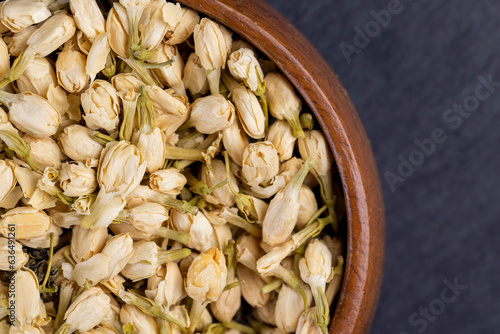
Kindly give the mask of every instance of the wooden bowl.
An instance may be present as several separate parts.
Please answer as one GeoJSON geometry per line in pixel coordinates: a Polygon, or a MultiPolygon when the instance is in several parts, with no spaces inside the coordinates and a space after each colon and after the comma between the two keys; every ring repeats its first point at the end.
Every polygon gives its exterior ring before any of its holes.
{"type": "Polygon", "coordinates": [[[368,139],[360,120],[346,92],[328,65],[307,40],[298,32],[296,28],[262,0],[177,0],[182,4],[190,7],[222,23],[252,43],[272,60],[296,87],[317,117],[328,140],[336,161],[346,199],[347,219],[347,248],[345,274],[340,294],[330,326],[330,333],[368,333],[376,307],[382,276],[384,249],[384,211],[378,174],[368,139]]]}

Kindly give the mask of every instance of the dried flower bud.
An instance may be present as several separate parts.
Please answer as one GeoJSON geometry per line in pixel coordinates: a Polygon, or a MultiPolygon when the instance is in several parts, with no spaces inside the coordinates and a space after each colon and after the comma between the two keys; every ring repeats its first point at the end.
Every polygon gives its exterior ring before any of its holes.
{"type": "Polygon", "coordinates": [[[237,265],[236,269],[238,278],[246,283],[241,285],[241,292],[244,299],[253,307],[263,307],[270,299],[272,294],[268,293],[264,294],[260,290],[267,284],[262,279],[260,275],[254,271],[242,265],[237,265]]]}
{"type": "MultiPolygon", "coordinates": [[[[146,290],[146,294],[150,294],[156,303],[159,305],[168,307],[177,304],[181,300],[186,297],[186,293],[184,288],[183,277],[181,273],[178,265],[174,262],[168,262],[157,286],[154,290],[146,290]]],[[[148,281],[148,289],[149,287],[149,279],[148,281]]]]}
{"type": "Polygon", "coordinates": [[[317,130],[307,131],[305,138],[299,140],[298,143],[299,149],[302,159],[312,158],[313,160],[317,161],[317,165],[313,170],[317,175],[322,176],[330,174],[333,162],[329,147],[325,137],[321,131],[317,130]]]}
{"type": "Polygon", "coordinates": [[[209,87],[206,75],[206,71],[201,64],[200,60],[196,53],[191,53],[184,67],[184,83],[185,89],[190,91],[191,95],[201,94],[203,95],[207,93],[209,87]]]}
{"type": "MultiPolygon", "coordinates": [[[[253,313],[256,319],[261,322],[274,326],[276,326],[276,321],[275,317],[276,305],[275,301],[269,301],[267,304],[262,307],[256,307],[253,311],[253,313]]],[[[290,307],[292,305],[287,305],[286,308],[290,307]]],[[[302,300],[300,300],[300,303],[302,303],[302,300]]]]}
{"type": "MultiPolygon", "coordinates": [[[[231,321],[236,314],[239,309],[241,305],[241,286],[237,286],[229,290],[223,291],[217,300],[211,303],[210,306],[212,312],[215,318],[221,322],[227,322],[231,321]]],[[[232,281],[227,283],[233,283],[232,281]]]]}
{"type": "Polygon", "coordinates": [[[4,160],[0,160],[0,202],[3,202],[6,198],[13,190],[17,184],[17,180],[14,173],[14,169],[12,164],[8,163],[4,160]]]}
{"type": "Polygon", "coordinates": [[[232,99],[234,103],[240,120],[244,130],[251,137],[255,139],[265,138],[265,118],[264,113],[257,98],[253,92],[241,85],[232,90],[232,99]]]}
{"type": "Polygon", "coordinates": [[[28,39],[28,47],[25,54],[33,53],[40,57],[45,57],[56,50],[67,41],[75,34],[76,30],[75,22],[70,14],[62,11],[53,15],[40,26],[28,39]]]}
{"type": "Polygon", "coordinates": [[[299,266],[302,280],[310,285],[313,290],[318,286],[324,291],[327,283],[331,280],[333,274],[332,267],[332,255],[325,242],[318,239],[314,239],[309,243],[304,256],[300,261],[299,266]]]}
{"type": "Polygon", "coordinates": [[[77,213],[78,212],[73,211],[67,212],[62,212],[54,209],[47,211],[49,212],[49,216],[53,219],[54,224],[60,227],[65,228],[70,228],[75,225],[79,225],[81,221],[82,216],[77,213]]]}
{"type": "Polygon", "coordinates": [[[299,319],[298,320],[298,324],[296,329],[296,333],[299,334],[321,334],[323,333],[320,327],[318,326],[315,318],[316,314],[316,307],[312,307],[307,310],[307,312],[303,312],[299,319]]]}
{"type": "Polygon", "coordinates": [[[170,45],[175,45],[183,43],[186,40],[193,34],[195,27],[199,22],[200,18],[197,11],[194,10],[187,7],[180,6],[179,4],[167,3],[163,8],[163,19],[168,25],[168,29],[165,36],[166,42],[170,45]]]}
{"type": "Polygon", "coordinates": [[[167,221],[169,217],[168,211],[163,205],[155,203],[149,202],[145,202],[145,203],[135,206],[126,210],[126,218],[129,223],[137,229],[142,232],[149,233],[153,233],[157,230],[162,226],[163,222],[167,221]]]}
{"type": "Polygon", "coordinates": [[[197,99],[192,105],[190,120],[199,132],[207,134],[211,134],[228,128],[234,121],[235,117],[235,109],[232,103],[230,102],[221,95],[211,95],[197,99]]]}
{"type": "Polygon", "coordinates": [[[139,185],[146,168],[145,163],[138,149],[133,145],[124,141],[108,143],[104,150],[102,151],[100,163],[98,171],[98,181],[102,191],[109,193],[117,193],[125,197],[129,194],[139,185]]]}
{"type": "Polygon", "coordinates": [[[57,76],[57,80],[61,86],[67,91],[71,93],[77,93],[83,90],[87,84],[90,78],[85,72],[85,66],[87,62],[87,57],[82,53],[76,49],[74,44],[71,40],[64,44],[64,48],[57,58],[56,64],[57,76]]]}
{"type": "Polygon", "coordinates": [[[217,247],[218,243],[215,236],[214,231],[212,226],[205,216],[200,212],[195,215],[180,212],[176,210],[172,210],[171,215],[171,223],[174,229],[181,232],[189,233],[190,235],[188,246],[199,251],[205,251],[212,247],[217,247]]]}
{"type": "Polygon", "coordinates": [[[150,175],[150,181],[149,185],[153,190],[169,195],[174,196],[179,195],[186,184],[187,180],[185,176],[177,169],[173,168],[169,168],[156,171],[150,175]]]}
{"type": "Polygon", "coordinates": [[[137,146],[147,164],[146,170],[148,173],[152,173],[160,169],[163,165],[165,160],[164,155],[166,138],[164,132],[160,128],[156,128],[150,133],[144,133],[140,131],[135,132],[132,137],[131,142],[137,146]]]}
{"type": "Polygon", "coordinates": [[[134,306],[132,305],[126,304],[121,307],[120,313],[120,320],[123,325],[130,323],[134,326],[134,333],[159,333],[158,325],[155,319],[151,316],[144,313],[134,306]]]}
{"type": "Polygon", "coordinates": [[[70,125],[63,130],[58,139],[61,147],[64,153],[73,160],[85,163],[87,159],[99,159],[104,146],[92,139],[92,130],[86,127],[79,125],[70,125]]]}
{"type": "Polygon", "coordinates": [[[203,67],[207,70],[213,71],[224,67],[227,59],[227,48],[225,39],[218,24],[204,17],[195,28],[194,32],[195,50],[203,67]]]}
{"type": "Polygon", "coordinates": [[[234,162],[240,166],[242,165],[243,157],[243,153],[249,144],[248,138],[245,133],[242,129],[241,125],[238,119],[236,119],[231,126],[223,130],[223,140],[224,147],[234,162]]]}
{"type": "Polygon", "coordinates": [[[107,241],[105,246],[101,252],[101,253],[110,257],[111,259],[108,272],[108,275],[105,279],[106,281],[114,278],[121,272],[128,262],[132,255],[134,250],[133,247],[133,240],[129,234],[120,234],[116,235],[107,241]]]}
{"type": "Polygon", "coordinates": [[[326,331],[329,319],[329,307],[327,299],[325,295],[326,283],[332,279],[334,274],[332,266],[332,255],[325,242],[318,239],[313,239],[307,247],[304,256],[299,263],[300,274],[303,281],[309,284],[314,297],[315,303],[317,309],[316,318],[318,326],[324,331],[326,331]]]}
{"type": "Polygon", "coordinates": [[[293,136],[292,129],[289,124],[289,123],[283,120],[276,120],[271,126],[267,135],[266,140],[272,142],[277,151],[281,162],[286,161],[292,158],[294,149],[295,147],[296,137],[293,136]]]}
{"type": "Polygon", "coordinates": [[[72,230],[72,237],[70,245],[70,249],[72,258],[78,263],[87,260],[97,253],[101,252],[105,245],[108,236],[108,232],[107,228],[88,229],[84,229],[79,226],[74,226],[72,230]]]}
{"type": "Polygon", "coordinates": [[[65,314],[65,325],[68,333],[72,333],[73,331],[78,330],[81,332],[89,330],[101,323],[108,315],[111,310],[111,304],[110,306],[111,299],[101,288],[93,287],[81,293],[69,307],[65,314]]]}
{"type": "Polygon", "coordinates": [[[164,20],[163,15],[163,8],[169,4],[161,0],[152,0],[150,4],[144,10],[138,24],[142,28],[140,32],[141,34],[141,41],[140,46],[142,49],[151,50],[156,48],[162,41],[166,33],[167,33],[168,25],[164,20]]]}
{"type": "Polygon", "coordinates": [[[104,18],[96,1],[94,0],[70,0],[69,2],[70,8],[72,13],[77,27],[92,41],[96,39],[101,33],[105,32],[105,22],[104,18]]]}
{"type": "Polygon", "coordinates": [[[186,120],[189,116],[187,98],[173,95],[171,90],[163,90],[157,86],[148,86],[145,90],[146,93],[151,100],[156,116],[156,124],[166,135],[167,139],[174,134],[174,133],[186,120]]]}
{"type": "Polygon", "coordinates": [[[87,167],[80,162],[76,164],[63,163],[60,176],[60,184],[65,196],[76,197],[87,195],[93,193],[97,187],[96,174],[95,170],[91,168],[87,167]]]}
{"type": "Polygon", "coordinates": [[[300,190],[304,179],[307,174],[316,164],[313,160],[308,159],[303,165],[300,170],[286,186],[286,187],[277,194],[270,203],[262,226],[263,241],[271,246],[275,246],[287,240],[296,224],[300,206],[298,200],[300,190]]]}
{"type": "MultiPolygon", "coordinates": [[[[201,181],[205,183],[209,187],[213,187],[224,182],[227,178],[225,164],[221,160],[215,159],[211,161],[211,170],[208,169],[206,165],[203,165],[201,171],[201,181]]],[[[225,207],[229,207],[235,204],[235,197],[227,184],[226,184],[214,190],[208,195],[204,194],[203,197],[207,202],[217,205],[221,205],[225,207]]],[[[236,178],[231,172],[229,177],[236,191],[239,191],[236,178]]]]}
{"type": "Polygon", "coordinates": [[[186,95],[184,84],[182,79],[184,67],[184,62],[176,46],[172,46],[165,43],[162,43],[155,49],[153,54],[148,58],[148,62],[155,64],[165,63],[175,58],[175,62],[160,68],[152,69],[161,83],[172,88],[178,95],[186,95]]]}
{"type": "Polygon", "coordinates": [[[97,37],[88,53],[86,67],[86,74],[91,78],[91,82],[93,81],[98,73],[105,68],[108,55],[111,50],[108,41],[108,33],[103,32],[97,37]]]}
{"type": "Polygon", "coordinates": [[[279,171],[279,161],[278,154],[272,143],[267,141],[263,142],[259,142],[248,145],[245,149],[243,156],[242,171],[242,175],[244,182],[251,186],[256,186],[271,179],[277,175],[279,171]]]}
{"type": "Polygon", "coordinates": [[[225,37],[218,24],[206,18],[203,18],[194,30],[195,51],[199,58],[201,63],[205,70],[210,71],[208,77],[210,88],[212,94],[219,94],[220,70],[225,67],[228,54],[228,48],[225,37]]]}
{"type": "Polygon", "coordinates": [[[129,24],[126,9],[120,4],[116,2],[112,4],[113,6],[108,14],[106,22],[106,30],[109,34],[108,38],[111,49],[121,58],[128,58],[129,54],[128,41],[129,24]]]}
{"type": "Polygon", "coordinates": [[[292,85],[284,75],[276,73],[268,73],[265,78],[266,86],[265,97],[269,105],[269,110],[272,115],[279,120],[286,119],[290,124],[294,136],[300,138],[305,136],[300,123],[299,116],[302,106],[302,102],[298,95],[296,94],[292,85]]]}
{"type": "Polygon", "coordinates": [[[73,280],[81,287],[95,286],[105,279],[108,275],[111,258],[104,254],[98,253],[86,260],[78,263],[75,265],[71,273],[71,279],[73,280]]]}
{"type": "Polygon", "coordinates": [[[60,169],[62,161],[66,160],[66,156],[62,152],[57,142],[50,137],[34,138],[26,135],[22,137],[30,147],[30,157],[35,165],[41,170],[45,170],[46,167],[52,167],[56,169],[60,169]]]}
{"type": "Polygon", "coordinates": [[[41,303],[39,291],[39,283],[35,274],[30,269],[22,269],[17,271],[11,281],[11,283],[15,285],[11,289],[17,293],[10,294],[9,303],[14,309],[15,321],[15,325],[19,325],[32,324],[36,318],[41,314],[41,303]]]}
{"type": "Polygon", "coordinates": [[[17,207],[10,210],[1,216],[0,223],[0,233],[7,237],[9,230],[9,226],[15,226],[15,239],[18,240],[35,238],[41,236],[51,228],[52,222],[52,218],[48,216],[45,212],[29,207],[17,207]]]}
{"type": "Polygon", "coordinates": [[[30,92],[18,94],[13,94],[2,91],[0,94],[0,101],[9,108],[9,117],[11,122],[20,130],[33,137],[45,137],[55,134],[61,122],[61,115],[47,100],[30,92]]]}
{"type": "MultiPolygon", "coordinates": [[[[276,323],[277,327],[287,332],[295,332],[297,327],[299,317],[304,311],[304,303],[301,294],[287,285],[283,285],[279,291],[276,303],[275,314],[276,323]]],[[[311,292],[306,286],[302,286],[308,298],[308,304],[310,304],[312,300],[311,292]]]]}
{"type": "Polygon", "coordinates": [[[84,117],[87,127],[93,130],[104,129],[109,132],[113,131],[117,128],[119,121],[119,113],[120,109],[119,104],[119,100],[116,89],[109,83],[103,80],[95,80],[91,85],[81,96],[82,107],[85,113],[84,117]]]}
{"type": "Polygon", "coordinates": [[[19,92],[24,92],[28,91],[46,98],[49,87],[57,85],[57,79],[53,67],[47,58],[38,57],[34,59],[30,62],[21,76],[15,81],[19,92]]]}
{"type": "Polygon", "coordinates": [[[237,261],[257,273],[256,265],[256,261],[266,253],[259,247],[260,239],[249,234],[242,234],[237,240],[235,245],[236,253],[236,257],[237,261]]]}
{"type": "Polygon", "coordinates": [[[318,207],[315,195],[310,188],[306,186],[302,186],[299,193],[299,200],[300,206],[299,213],[296,224],[296,228],[300,230],[300,229],[304,228],[306,224],[313,215],[318,211],[318,207]]]}
{"type": "MultiPolygon", "coordinates": [[[[22,53],[26,51],[27,47],[27,41],[33,32],[37,30],[37,26],[31,26],[14,34],[11,36],[4,36],[4,40],[7,44],[9,52],[12,56],[17,57],[22,53]]],[[[10,61],[9,63],[9,70],[10,68],[10,61]]]]}
{"type": "Polygon", "coordinates": [[[231,53],[227,64],[229,69],[231,73],[237,80],[245,82],[245,83],[252,92],[255,92],[259,89],[261,89],[262,83],[262,79],[264,78],[264,74],[256,57],[253,51],[249,49],[243,48],[231,53]]]}
{"type": "Polygon", "coordinates": [[[29,259],[29,256],[23,252],[22,245],[16,241],[2,237],[0,237],[0,270],[5,271],[17,271],[27,263],[29,259]],[[13,258],[14,261],[12,261],[12,256],[13,258]]]}
{"type": "Polygon", "coordinates": [[[190,250],[186,248],[166,251],[162,250],[152,241],[139,241],[134,243],[134,252],[128,263],[122,271],[122,274],[129,279],[136,281],[153,276],[161,267],[165,263],[183,258],[190,254],[190,250]]]}
{"type": "Polygon", "coordinates": [[[195,258],[193,262],[190,266],[185,281],[185,288],[188,295],[196,301],[203,303],[217,300],[223,291],[226,281],[227,270],[224,255],[217,248],[212,247],[195,258]]]}
{"type": "Polygon", "coordinates": [[[48,18],[52,15],[45,2],[41,1],[23,0],[17,0],[15,1],[6,1],[1,8],[0,15],[0,22],[12,32],[18,32],[23,30],[48,18]]]}

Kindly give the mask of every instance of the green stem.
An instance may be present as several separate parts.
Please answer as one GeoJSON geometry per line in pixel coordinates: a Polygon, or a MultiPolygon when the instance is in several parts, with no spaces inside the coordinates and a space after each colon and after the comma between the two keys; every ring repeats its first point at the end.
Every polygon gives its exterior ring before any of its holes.
{"type": "Polygon", "coordinates": [[[226,221],[232,225],[233,225],[242,229],[254,236],[259,238],[262,237],[262,233],[261,229],[258,224],[249,223],[248,221],[241,217],[227,210],[224,210],[221,215],[226,221]]]}
{"type": "Polygon", "coordinates": [[[172,208],[178,211],[190,213],[195,214],[197,214],[198,210],[199,209],[195,206],[186,201],[182,201],[170,196],[165,194],[161,194],[159,197],[160,201],[160,205],[161,204],[167,207],[172,208]]]}
{"type": "Polygon", "coordinates": [[[127,100],[123,98],[122,100],[123,108],[123,120],[120,128],[119,135],[119,139],[122,140],[130,141],[132,134],[134,126],[134,121],[136,113],[137,107],[137,100],[131,101],[127,100]]]}
{"type": "Polygon", "coordinates": [[[30,147],[25,140],[20,137],[19,134],[13,131],[4,130],[0,130],[0,138],[4,141],[6,146],[20,157],[25,160],[30,167],[33,171],[37,171],[38,169],[36,165],[33,162],[30,156],[30,147]]]}
{"type": "Polygon", "coordinates": [[[200,321],[203,312],[206,307],[206,305],[196,300],[193,300],[189,316],[191,321],[190,326],[188,330],[188,333],[190,334],[194,333],[200,321]]]}
{"type": "Polygon", "coordinates": [[[70,250],[65,250],[63,254],[67,261],[74,267],[76,266],[76,263],[71,256],[70,252],[68,251],[70,250]]]}
{"type": "Polygon", "coordinates": [[[293,136],[297,138],[303,138],[305,135],[301,125],[298,112],[287,112],[289,113],[285,113],[285,118],[288,122],[290,125],[292,129],[293,136]]]}
{"type": "Polygon", "coordinates": [[[271,292],[282,286],[283,282],[280,278],[276,278],[261,288],[261,293],[266,294],[271,292]]]}
{"type": "Polygon", "coordinates": [[[229,321],[231,322],[227,322],[223,323],[224,327],[231,329],[234,329],[242,333],[249,334],[257,334],[257,332],[251,327],[243,325],[234,321],[229,321]]]}
{"type": "Polygon", "coordinates": [[[177,260],[184,258],[190,255],[192,251],[188,248],[183,248],[181,249],[162,251],[158,254],[158,258],[159,264],[163,264],[177,260]]]}
{"type": "Polygon", "coordinates": [[[242,280],[238,280],[240,281],[231,282],[233,283],[228,284],[225,286],[223,291],[227,291],[237,287],[245,283],[244,282],[243,280],[242,280]]]}
{"type": "Polygon", "coordinates": [[[307,310],[307,297],[306,295],[300,286],[299,280],[297,278],[294,273],[288,270],[281,265],[278,265],[274,270],[273,272],[274,276],[278,277],[291,287],[301,295],[303,300],[305,313],[307,310]]]}
{"type": "Polygon", "coordinates": [[[14,61],[8,73],[6,78],[0,81],[0,89],[4,88],[4,87],[18,79],[24,72],[28,66],[35,57],[35,55],[32,51],[27,53],[21,53],[14,61]]]}
{"type": "Polygon", "coordinates": [[[68,334],[68,330],[70,326],[69,324],[64,323],[57,331],[55,334],[68,334]]]}
{"type": "Polygon", "coordinates": [[[179,328],[182,333],[186,334],[186,330],[180,322],[176,319],[170,315],[162,311],[160,307],[152,300],[132,292],[122,290],[119,295],[122,300],[127,304],[133,305],[146,314],[155,317],[159,317],[170,322],[174,324],[179,328]]]}
{"type": "Polygon", "coordinates": [[[53,289],[46,288],[46,285],[49,279],[51,270],[53,256],[54,246],[54,235],[53,231],[50,235],[49,257],[47,265],[47,271],[46,271],[44,279],[41,286],[39,288],[40,293],[53,293],[57,292],[58,288],[56,285],[53,289]]]}
{"type": "Polygon", "coordinates": [[[235,197],[235,201],[238,208],[245,216],[248,222],[250,218],[257,219],[258,215],[252,197],[237,191],[233,186],[230,180],[230,165],[228,152],[224,150],[223,155],[225,160],[226,174],[228,180],[228,184],[231,191],[235,197]]]}
{"type": "Polygon", "coordinates": [[[185,245],[187,245],[188,244],[190,239],[190,235],[187,233],[174,230],[164,227],[159,227],[154,233],[155,235],[163,238],[177,241],[185,245]]]}
{"type": "Polygon", "coordinates": [[[315,301],[316,309],[316,321],[318,326],[322,331],[324,333],[328,333],[329,313],[329,308],[327,299],[325,293],[320,286],[311,286],[311,290],[315,301]]]}
{"type": "Polygon", "coordinates": [[[109,136],[97,131],[94,131],[91,136],[92,139],[97,142],[103,145],[106,145],[107,143],[117,141],[117,140],[110,136],[109,136]]]}
{"type": "Polygon", "coordinates": [[[140,86],[140,94],[137,101],[137,110],[139,122],[139,127],[142,132],[147,134],[152,132],[156,127],[156,120],[153,105],[148,95],[147,95],[143,86],[140,86]]]}

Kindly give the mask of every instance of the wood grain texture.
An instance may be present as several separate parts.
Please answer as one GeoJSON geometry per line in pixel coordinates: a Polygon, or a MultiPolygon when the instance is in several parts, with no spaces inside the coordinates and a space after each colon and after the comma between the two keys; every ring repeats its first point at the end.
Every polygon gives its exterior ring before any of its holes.
{"type": "Polygon", "coordinates": [[[330,143],[341,178],[346,200],[348,222],[347,249],[345,274],[338,304],[331,322],[330,333],[367,333],[375,311],[382,277],[384,249],[384,212],[378,174],[368,139],[360,120],[346,92],[328,65],[307,40],[298,32],[296,28],[262,0],[179,0],[179,2],[199,11],[222,23],[248,40],[274,61],[300,92],[317,117],[330,143]]]}

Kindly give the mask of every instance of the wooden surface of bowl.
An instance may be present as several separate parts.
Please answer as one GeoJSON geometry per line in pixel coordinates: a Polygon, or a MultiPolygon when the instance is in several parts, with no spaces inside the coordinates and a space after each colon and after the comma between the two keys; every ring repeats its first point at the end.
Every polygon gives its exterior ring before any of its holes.
{"type": "Polygon", "coordinates": [[[296,87],[315,114],[329,142],[337,165],[346,199],[347,219],[347,248],[345,273],[340,294],[330,326],[330,333],[368,333],[377,303],[382,276],[384,249],[384,211],[378,174],[369,141],[359,118],[347,94],[335,75],[320,55],[295,27],[262,0],[177,0],[182,4],[190,7],[222,23],[252,43],[272,60],[296,87]]]}

